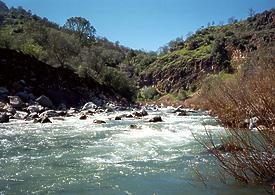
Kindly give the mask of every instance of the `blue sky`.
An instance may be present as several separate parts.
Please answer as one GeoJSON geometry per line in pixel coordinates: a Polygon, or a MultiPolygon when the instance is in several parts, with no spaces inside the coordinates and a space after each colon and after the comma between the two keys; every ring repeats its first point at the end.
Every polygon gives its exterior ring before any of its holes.
{"type": "Polygon", "coordinates": [[[13,6],[16,7],[20,5],[38,15],[44,17],[61,25],[65,23],[66,19],[73,16],[80,16],[90,20],[97,30],[97,35],[106,37],[112,41],[118,41],[125,46],[137,49],[143,49],[147,51],[157,49],[171,40],[181,36],[185,37],[188,32],[195,31],[202,26],[207,26],[207,23],[214,21],[218,23],[222,21],[226,22],[229,17],[233,16],[239,19],[243,19],[247,17],[249,8],[253,8],[257,12],[261,12],[275,7],[275,0],[3,0],[9,7],[13,6]]]}

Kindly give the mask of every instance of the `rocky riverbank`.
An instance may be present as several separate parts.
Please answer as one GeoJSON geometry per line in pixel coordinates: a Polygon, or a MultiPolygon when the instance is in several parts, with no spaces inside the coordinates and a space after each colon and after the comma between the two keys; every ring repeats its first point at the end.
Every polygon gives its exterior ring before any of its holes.
{"type": "MultiPolygon", "coordinates": [[[[0,74],[0,123],[7,122],[11,119],[30,120],[36,119],[41,122],[49,122],[49,120],[41,120],[46,117],[53,117],[66,116],[76,110],[80,110],[86,102],[93,102],[93,104],[97,106],[98,110],[115,109],[118,107],[122,108],[131,105],[128,100],[116,93],[109,87],[107,87],[97,82],[91,78],[84,78],[80,77],[71,70],[67,68],[61,67],[56,68],[42,62],[31,56],[13,50],[5,49],[0,49],[0,63],[1,67],[0,74]]],[[[90,104],[85,105],[89,106],[90,104]]]]}

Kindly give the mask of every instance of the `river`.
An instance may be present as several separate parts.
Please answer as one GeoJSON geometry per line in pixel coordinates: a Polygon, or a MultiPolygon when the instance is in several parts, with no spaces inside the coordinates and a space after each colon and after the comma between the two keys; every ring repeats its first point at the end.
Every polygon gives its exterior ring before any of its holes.
{"type": "Polygon", "coordinates": [[[116,115],[130,112],[106,113],[91,116],[86,120],[81,121],[76,117],[67,117],[64,121],[54,120],[52,124],[35,124],[31,122],[13,121],[7,124],[0,124],[0,194],[190,194],[194,195],[199,194],[266,194],[265,190],[256,186],[246,186],[229,179],[227,184],[221,183],[218,174],[218,168],[215,161],[203,147],[194,140],[192,133],[204,138],[206,128],[216,135],[225,131],[215,120],[203,112],[191,113],[187,116],[177,116],[168,109],[161,109],[156,111],[149,111],[149,117],[160,115],[165,122],[153,123],[144,122],[148,119],[124,119],[120,121],[108,120],[116,115]],[[205,186],[194,170],[200,170],[204,178],[208,178],[205,186]],[[104,119],[108,123],[99,125],[93,123],[93,119],[104,119]],[[142,129],[130,129],[130,124],[137,124],[142,129]]]}

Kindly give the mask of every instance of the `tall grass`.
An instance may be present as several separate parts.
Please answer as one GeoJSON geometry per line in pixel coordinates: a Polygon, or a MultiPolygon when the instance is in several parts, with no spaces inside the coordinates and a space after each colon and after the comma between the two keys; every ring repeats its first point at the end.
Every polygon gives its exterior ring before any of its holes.
{"type": "Polygon", "coordinates": [[[220,79],[216,78],[209,80],[202,90],[202,96],[206,99],[208,106],[212,111],[213,115],[217,116],[227,130],[227,134],[221,137],[219,146],[214,143],[211,133],[207,131],[208,138],[207,141],[201,142],[213,155],[218,160],[220,167],[237,180],[246,183],[267,184],[272,185],[274,191],[275,183],[275,94],[275,69],[274,65],[261,64],[261,66],[257,66],[234,77],[224,81],[220,79]]]}

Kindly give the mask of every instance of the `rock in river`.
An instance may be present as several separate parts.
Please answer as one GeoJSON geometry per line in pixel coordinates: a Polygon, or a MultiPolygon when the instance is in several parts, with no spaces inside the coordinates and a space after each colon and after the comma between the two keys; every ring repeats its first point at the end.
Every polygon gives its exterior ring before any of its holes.
{"type": "Polygon", "coordinates": [[[161,117],[160,116],[157,116],[153,117],[153,118],[148,121],[150,122],[162,122],[163,121],[161,117]]]}
{"type": "Polygon", "coordinates": [[[187,116],[187,114],[185,110],[184,112],[180,112],[176,115],[179,116],[187,116]]]}
{"type": "Polygon", "coordinates": [[[93,123],[98,124],[105,124],[106,122],[102,120],[94,120],[93,123]]]}
{"type": "Polygon", "coordinates": [[[13,117],[16,119],[22,120],[27,118],[28,117],[28,113],[26,112],[20,111],[16,111],[16,112],[13,117]]]}
{"type": "Polygon", "coordinates": [[[97,109],[98,107],[98,106],[92,102],[89,102],[85,104],[82,108],[82,110],[84,110],[97,109]]]}
{"type": "Polygon", "coordinates": [[[140,117],[147,116],[148,115],[147,111],[143,109],[144,110],[139,111],[141,112],[137,112],[131,113],[136,117],[140,117]]]}
{"type": "Polygon", "coordinates": [[[53,110],[48,110],[44,112],[39,115],[39,117],[54,117],[59,116],[59,113],[57,111],[53,110]]]}
{"type": "Polygon", "coordinates": [[[83,114],[82,114],[79,119],[82,120],[86,120],[87,119],[87,115],[83,114]]]}
{"type": "Polygon", "coordinates": [[[40,117],[39,119],[35,119],[34,122],[35,123],[52,123],[50,119],[48,117],[44,116],[40,117]]]}
{"type": "Polygon", "coordinates": [[[123,119],[119,116],[116,116],[115,119],[116,120],[120,120],[123,119]]]}
{"type": "Polygon", "coordinates": [[[28,111],[31,113],[40,113],[44,111],[44,107],[40,105],[32,105],[28,107],[27,110],[28,111]]]}

